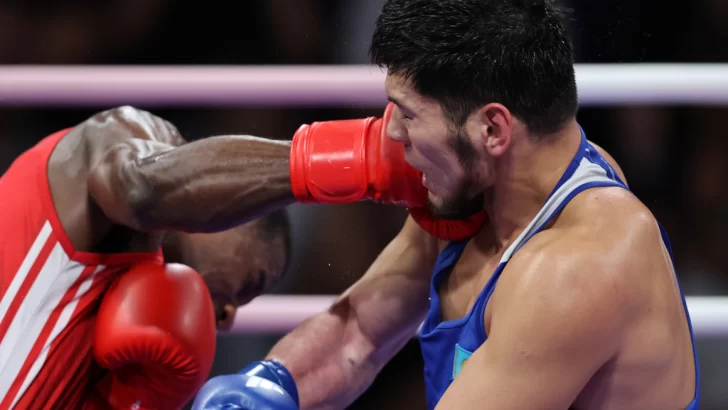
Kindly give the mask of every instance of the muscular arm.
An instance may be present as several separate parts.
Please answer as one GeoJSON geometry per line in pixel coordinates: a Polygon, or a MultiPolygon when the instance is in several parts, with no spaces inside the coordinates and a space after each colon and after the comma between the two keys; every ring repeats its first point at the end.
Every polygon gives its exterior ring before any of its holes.
{"type": "Polygon", "coordinates": [[[337,409],[346,407],[367,388],[381,369],[411,338],[425,316],[428,305],[429,276],[437,253],[437,243],[434,238],[426,234],[409,218],[399,235],[387,246],[364,276],[341,296],[329,310],[306,321],[279,342],[271,351],[268,358],[279,360],[292,374],[298,386],[302,409],[337,409]]]}
{"type": "Polygon", "coordinates": [[[125,107],[104,113],[83,126],[82,132],[90,134],[87,138],[92,139],[95,135],[121,135],[119,142],[110,146],[92,165],[88,180],[89,194],[112,221],[140,231],[173,230],[192,232],[213,232],[227,229],[287,205],[293,202],[289,173],[290,143],[247,136],[227,136],[213,137],[182,145],[175,142],[183,141],[173,126],[160,119],[142,111],[125,107]],[[168,138],[159,138],[160,133],[168,138]]]}
{"type": "MultiPolygon", "coordinates": [[[[601,234],[608,240],[589,239],[589,234],[571,237],[563,230],[547,231],[532,239],[509,263],[490,301],[492,311],[487,340],[476,350],[440,400],[435,410],[475,408],[498,410],[567,410],[595,373],[617,355],[621,339],[635,314],[634,304],[630,300],[632,288],[629,278],[640,274],[631,261],[638,245],[655,227],[633,218],[635,233],[616,235],[621,231],[600,225],[601,234]]],[[[615,221],[612,214],[606,220],[615,221]]]]}

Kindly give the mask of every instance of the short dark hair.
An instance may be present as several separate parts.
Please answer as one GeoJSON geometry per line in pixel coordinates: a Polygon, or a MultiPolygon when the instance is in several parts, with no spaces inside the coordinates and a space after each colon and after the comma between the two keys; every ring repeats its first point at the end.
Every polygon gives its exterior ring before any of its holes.
{"type": "Polygon", "coordinates": [[[576,115],[578,102],[571,43],[563,23],[565,10],[557,6],[553,0],[389,0],[384,6],[378,19],[370,50],[373,63],[388,69],[390,73],[403,75],[421,95],[438,101],[449,119],[458,126],[462,126],[470,114],[479,107],[494,102],[502,103],[536,135],[549,134],[559,130],[565,122],[576,115]]]}

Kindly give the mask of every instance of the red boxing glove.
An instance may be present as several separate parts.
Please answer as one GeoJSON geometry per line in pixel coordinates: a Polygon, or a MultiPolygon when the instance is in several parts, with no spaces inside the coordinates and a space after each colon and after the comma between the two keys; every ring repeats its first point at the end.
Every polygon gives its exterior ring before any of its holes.
{"type": "Polygon", "coordinates": [[[446,220],[433,217],[426,207],[428,192],[422,185],[422,174],[405,161],[403,144],[391,140],[387,135],[387,127],[395,105],[389,103],[382,119],[374,118],[321,122],[301,126],[293,137],[290,164],[291,183],[294,195],[300,203],[349,203],[364,200],[372,200],[385,204],[392,204],[409,207],[414,220],[427,231],[438,238],[451,241],[467,239],[477,233],[487,220],[484,211],[464,220],[446,220]]]}
{"type": "Polygon", "coordinates": [[[459,241],[471,238],[487,223],[487,215],[484,210],[460,220],[448,220],[434,217],[427,207],[421,208],[409,208],[410,215],[419,225],[419,226],[432,235],[440,239],[448,241],[459,241]]]}
{"type": "Polygon", "coordinates": [[[291,181],[294,195],[300,203],[349,203],[364,200],[373,200],[381,203],[408,206],[425,206],[427,199],[427,191],[421,184],[422,174],[405,162],[403,145],[387,138],[386,127],[393,109],[388,107],[382,120],[372,117],[364,119],[318,122],[300,127],[293,138],[290,162],[291,181]]]}
{"type": "Polygon", "coordinates": [[[193,397],[208,377],[214,359],[216,338],[215,317],[209,290],[199,274],[189,267],[178,264],[162,264],[155,262],[142,262],[133,266],[116,281],[105,295],[99,309],[94,337],[94,356],[100,366],[111,371],[95,387],[112,408],[148,410],[179,409],[193,397]]]}

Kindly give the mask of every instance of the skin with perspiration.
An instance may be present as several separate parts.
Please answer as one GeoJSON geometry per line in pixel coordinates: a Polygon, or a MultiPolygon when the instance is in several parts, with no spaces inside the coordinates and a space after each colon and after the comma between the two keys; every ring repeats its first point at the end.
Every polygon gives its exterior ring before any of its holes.
{"type": "MultiPolygon", "coordinates": [[[[507,264],[483,315],[488,340],[475,351],[437,405],[438,410],[473,408],[498,410],[559,409],[637,410],[646,408],[684,409],[695,395],[695,369],[691,339],[675,271],[653,215],[637,198],[623,188],[591,188],[577,195],[548,226],[525,244],[507,264]]],[[[390,100],[398,102],[388,129],[389,137],[405,144],[406,161],[424,173],[432,208],[450,212],[466,208],[481,194],[491,222],[467,244],[462,256],[439,288],[442,321],[464,317],[495,269],[501,256],[537,213],[578,149],[581,133],[574,118],[555,135],[535,136],[501,104],[492,103],[475,110],[460,128],[448,122],[439,104],[418,94],[404,78],[388,74],[386,87],[390,100]],[[466,146],[474,160],[464,161],[452,141],[459,137],[458,147],[466,146]]],[[[302,409],[336,409],[346,407],[368,387],[379,370],[408,341],[427,313],[430,277],[438,252],[444,247],[410,219],[359,281],[349,288],[328,311],[306,321],[277,344],[267,356],[278,360],[290,370],[298,385],[302,409]]],[[[624,176],[612,157],[597,147],[625,181],[624,176]]]]}
{"type": "Polygon", "coordinates": [[[230,326],[235,308],[270,288],[281,275],[286,255],[281,240],[265,247],[257,240],[255,218],[279,209],[293,202],[288,167],[290,143],[247,136],[220,136],[187,143],[172,124],[147,112],[130,107],[118,107],[95,115],[72,129],[57,145],[50,158],[48,175],[54,203],[61,222],[74,247],[80,251],[104,253],[144,252],[155,251],[162,245],[166,261],[183,263],[195,269],[204,276],[213,295],[220,328],[230,326]]]}

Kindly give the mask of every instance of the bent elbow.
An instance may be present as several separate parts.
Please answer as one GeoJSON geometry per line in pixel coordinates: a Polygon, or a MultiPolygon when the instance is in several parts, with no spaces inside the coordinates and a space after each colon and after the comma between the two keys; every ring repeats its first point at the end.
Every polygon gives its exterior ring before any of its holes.
{"type": "Polygon", "coordinates": [[[88,178],[88,188],[90,196],[112,222],[143,232],[156,230],[158,225],[153,214],[157,201],[152,187],[144,173],[132,158],[120,158],[120,152],[108,152],[105,159],[91,169],[88,178]]]}
{"type": "Polygon", "coordinates": [[[119,198],[124,207],[128,226],[133,229],[142,232],[150,232],[163,229],[159,207],[160,200],[159,195],[159,191],[154,189],[153,185],[148,177],[140,167],[129,164],[128,169],[122,179],[119,195],[123,198],[119,198]]]}
{"type": "Polygon", "coordinates": [[[129,226],[134,229],[140,232],[151,232],[161,230],[165,228],[161,222],[158,213],[155,212],[158,203],[151,191],[145,191],[135,188],[130,188],[126,206],[127,206],[129,218],[129,226]]]}

